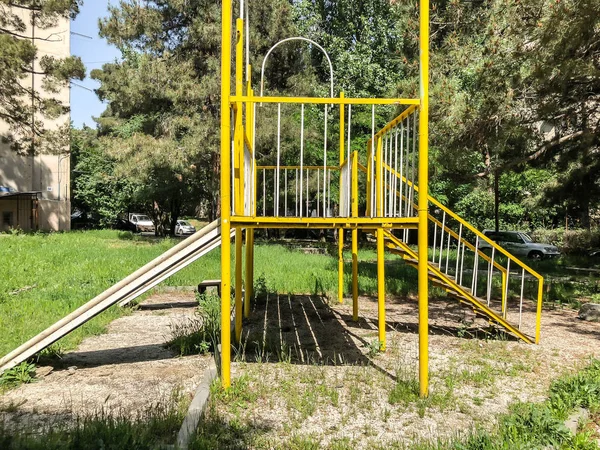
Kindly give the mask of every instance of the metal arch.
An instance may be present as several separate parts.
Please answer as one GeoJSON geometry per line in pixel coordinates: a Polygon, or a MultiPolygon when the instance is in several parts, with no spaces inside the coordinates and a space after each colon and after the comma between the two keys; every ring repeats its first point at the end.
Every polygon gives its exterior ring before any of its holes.
{"type": "Polygon", "coordinates": [[[273,51],[277,47],[281,44],[290,41],[295,40],[299,40],[307,42],[314,45],[323,52],[328,62],[330,69],[330,90],[331,98],[333,98],[333,66],[330,58],[328,54],[323,47],[316,42],[308,38],[302,37],[297,36],[284,39],[280,41],[271,47],[267,53],[263,61],[261,71],[261,84],[260,97],[264,96],[263,95],[264,79],[264,72],[267,60],[269,56],[273,51]]]}

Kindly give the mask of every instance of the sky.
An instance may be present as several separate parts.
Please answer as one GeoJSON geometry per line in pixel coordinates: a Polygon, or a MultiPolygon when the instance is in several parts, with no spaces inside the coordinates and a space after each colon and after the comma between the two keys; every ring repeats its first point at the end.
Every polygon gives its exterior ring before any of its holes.
{"type": "MultiPolygon", "coordinates": [[[[91,127],[96,127],[93,117],[99,116],[104,110],[106,106],[98,98],[95,93],[88,90],[97,88],[100,84],[89,77],[90,70],[101,68],[103,63],[111,62],[120,57],[120,52],[114,47],[108,45],[106,41],[98,36],[98,19],[108,15],[107,7],[111,0],[84,0],[79,14],[71,24],[71,55],[80,56],[87,70],[87,77],[82,81],[74,81],[71,85],[71,119],[75,128],[81,128],[84,124],[91,127]],[[74,33],[82,34],[89,37],[84,37],[74,33]]],[[[116,0],[112,2],[116,5],[116,0]]]]}

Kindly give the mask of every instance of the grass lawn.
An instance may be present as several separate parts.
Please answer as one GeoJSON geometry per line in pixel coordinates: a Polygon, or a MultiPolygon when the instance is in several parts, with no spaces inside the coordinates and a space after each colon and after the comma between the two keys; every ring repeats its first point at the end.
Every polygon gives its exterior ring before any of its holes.
{"type": "MultiPolygon", "coordinates": [[[[0,260],[4,262],[0,281],[0,356],[6,354],[13,349],[179,242],[179,240],[147,238],[112,230],[96,230],[48,234],[0,235],[0,260]]],[[[264,284],[267,289],[284,293],[324,293],[332,295],[337,291],[337,258],[328,255],[308,254],[279,245],[270,245],[258,242],[255,252],[255,279],[264,284]]],[[[172,286],[192,286],[204,279],[220,278],[220,253],[218,248],[163,283],[172,286]]],[[[120,315],[127,314],[128,310],[114,307],[94,319],[59,342],[57,350],[73,349],[85,336],[102,333],[106,325],[120,315]]],[[[405,294],[416,291],[416,271],[404,265],[389,266],[386,283],[389,294],[405,294]]],[[[362,294],[371,295],[376,294],[376,278],[375,251],[366,249],[360,251],[359,286],[362,294]]],[[[350,292],[350,263],[346,263],[345,272],[346,293],[350,292]]],[[[388,254],[389,259],[397,258],[388,254]]]]}

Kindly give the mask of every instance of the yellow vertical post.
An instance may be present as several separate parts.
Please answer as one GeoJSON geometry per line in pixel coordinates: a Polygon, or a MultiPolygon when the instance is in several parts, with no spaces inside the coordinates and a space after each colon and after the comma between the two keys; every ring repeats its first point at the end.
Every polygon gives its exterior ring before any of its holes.
{"type": "Polygon", "coordinates": [[[506,281],[507,276],[505,272],[501,272],[501,286],[502,290],[501,299],[501,309],[503,318],[506,319],[506,302],[507,298],[506,283],[507,279],[506,281]]]}
{"type": "MultiPolygon", "coordinates": [[[[358,322],[358,228],[352,228],[352,287],[353,309],[353,320],[358,322]]],[[[358,152],[354,151],[352,155],[352,188],[351,193],[352,217],[358,217],[358,152]]]]}
{"type": "MultiPolygon", "coordinates": [[[[246,228],[246,235],[245,282],[244,317],[248,318],[250,314],[250,303],[253,297],[253,284],[254,262],[254,228],[246,228]]],[[[254,103],[249,101],[246,105],[246,132],[249,142],[253,143],[254,103]]],[[[253,98],[253,91],[251,88],[251,65],[247,66],[247,95],[253,98]]],[[[255,216],[256,203],[255,195],[251,197],[252,205],[250,214],[255,216]]],[[[254,187],[251,192],[255,191],[256,187],[256,176],[249,180],[248,183],[254,183],[254,187]]],[[[251,148],[253,156],[256,149],[251,148]]],[[[254,170],[254,163],[252,169],[254,170]]]]}
{"type": "MultiPolygon", "coordinates": [[[[344,230],[341,228],[338,229],[338,299],[339,303],[343,303],[344,273],[343,247],[344,243],[344,230]]],[[[345,140],[344,136],[345,126],[345,108],[344,104],[340,104],[340,136],[339,153],[340,169],[345,160],[345,140]]],[[[345,96],[344,92],[340,92],[340,99],[343,99],[345,96]]],[[[340,200],[339,204],[341,207],[341,196],[343,195],[340,189],[340,200]]],[[[340,170],[340,186],[342,185],[341,181],[342,171],[340,170]]],[[[339,211],[340,215],[341,211],[339,211]]]]}
{"type": "Polygon", "coordinates": [[[419,326],[419,374],[420,396],[427,397],[429,377],[428,372],[428,231],[428,129],[429,89],[429,0],[421,0],[419,4],[420,8],[420,103],[419,120],[419,154],[418,177],[419,186],[418,197],[418,292],[419,326]]]}
{"type": "MultiPolygon", "coordinates": [[[[243,116],[243,104],[238,101],[235,115],[234,144],[235,209],[235,215],[243,215],[244,205],[244,139],[243,116]]],[[[241,338],[242,318],[242,252],[243,248],[242,231],[241,227],[236,227],[235,234],[235,342],[239,343],[241,338]]],[[[235,75],[236,87],[236,95],[243,95],[243,20],[239,18],[236,21],[236,66],[235,75]]]]}
{"type": "Polygon", "coordinates": [[[243,245],[242,230],[240,227],[236,227],[235,234],[235,342],[239,343],[241,338],[242,318],[242,255],[243,245]]]}
{"type": "Polygon", "coordinates": [[[338,299],[339,303],[343,303],[344,279],[344,261],[343,257],[344,235],[344,231],[341,227],[338,230],[338,299]]]}
{"type": "Polygon", "coordinates": [[[383,211],[382,186],[382,163],[382,139],[379,137],[376,142],[375,171],[375,182],[376,196],[375,194],[376,202],[376,217],[383,217],[383,211]]]}
{"type": "Polygon", "coordinates": [[[254,229],[250,228],[246,228],[246,262],[245,285],[244,315],[244,317],[248,318],[250,314],[250,303],[253,297],[253,284],[254,262],[254,229]]]}
{"type": "Polygon", "coordinates": [[[536,330],[535,341],[538,345],[540,341],[541,329],[541,318],[542,310],[543,288],[543,278],[540,278],[538,282],[537,310],[536,313],[536,330]]]}
{"type": "Polygon", "coordinates": [[[376,232],[377,240],[377,276],[378,298],[378,330],[380,350],[385,352],[386,348],[386,331],[385,308],[385,266],[384,243],[384,230],[382,227],[378,227],[376,232]]]}
{"type": "Polygon", "coordinates": [[[372,181],[372,140],[369,140],[367,146],[367,162],[366,185],[366,203],[367,201],[366,215],[370,217],[373,210],[372,199],[371,185],[372,181]]]}
{"type": "Polygon", "coordinates": [[[220,183],[221,201],[221,328],[221,376],[222,386],[227,389],[230,385],[230,360],[231,356],[230,339],[230,286],[231,266],[230,253],[231,249],[230,238],[231,193],[230,176],[231,159],[230,152],[230,136],[231,128],[230,117],[231,47],[231,0],[222,0],[222,7],[221,88],[221,103],[220,107],[221,121],[220,151],[221,165],[220,183]]]}

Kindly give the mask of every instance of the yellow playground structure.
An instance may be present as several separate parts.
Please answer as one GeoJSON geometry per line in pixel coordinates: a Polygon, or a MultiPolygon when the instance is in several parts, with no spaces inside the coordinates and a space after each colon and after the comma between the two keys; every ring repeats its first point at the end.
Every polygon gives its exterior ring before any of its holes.
{"type": "Polygon", "coordinates": [[[428,194],[429,1],[420,1],[420,98],[347,98],[342,91],[335,97],[333,68],[327,53],[318,43],[303,37],[292,37],[276,43],[265,56],[262,66],[259,96],[253,89],[248,53],[248,13],[242,0],[235,26],[235,55],[232,54],[232,0],[222,2],[221,120],[221,247],[222,336],[221,373],[224,388],[230,385],[231,332],[230,315],[231,270],[235,272],[235,340],[240,341],[243,316],[248,316],[253,295],[254,230],[258,228],[292,228],[335,229],[338,234],[339,301],[343,302],[343,250],[345,231],[350,233],[352,257],[352,299],[354,320],[358,320],[358,230],[375,235],[377,250],[378,321],[380,348],[386,350],[386,303],[384,249],[399,255],[418,270],[419,352],[420,395],[428,395],[428,282],[445,289],[448,295],[527,343],[539,341],[543,278],[428,194]],[[293,40],[304,41],[324,54],[330,69],[330,96],[326,98],[300,97],[274,97],[265,95],[264,71],[269,57],[278,46],[293,40]],[[353,114],[371,118],[371,135],[366,145],[353,141],[353,114]],[[297,130],[287,130],[287,139],[282,143],[281,114],[297,117],[297,130]],[[269,154],[270,165],[257,165],[257,150],[269,154]],[[230,234],[235,233],[235,268],[231,267],[230,234]],[[417,230],[418,242],[416,250],[408,244],[410,229],[417,230]],[[378,120],[392,111],[400,114],[384,125],[378,120]],[[322,148],[321,157],[315,161],[314,148],[322,148]],[[309,114],[313,129],[304,129],[309,114]],[[479,249],[484,240],[492,252],[479,249]],[[313,130],[316,116],[320,122],[317,133],[313,130]],[[236,63],[232,81],[232,55],[236,63]],[[271,131],[274,121],[277,125],[276,135],[271,131]],[[290,144],[289,133],[298,137],[290,144]],[[246,267],[242,267],[244,245],[246,267]]]}
{"type": "Polygon", "coordinates": [[[539,342],[543,284],[542,277],[428,194],[428,160],[429,0],[420,1],[420,98],[347,98],[342,91],[334,97],[334,71],[326,51],[317,43],[303,37],[291,37],[275,44],[265,56],[262,67],[259,96],[252,89],[251,69],[248,59],[248,17],[244,20],[244,1],[240,5],[240,16],[235,22],[235,91],[232,96],[232,0],[223,0],[222,5],[221,115],[221,217],[92,299],[0,359],[0,373],[26,360],[114,305],[126,305],[221,244],[221,289],[222,297],[221,374],[223,387],[230,386],[231,332],[231,238],[235,236],[235,340],[240,341],[243,316],[248,316],[253,295],[254,232],[256,228],[336,229],[338,237],[339,302],[343,301],[344,236],[351,239],[353,319],[358,321],[358,231],[374,234],[377,245],[378,334],[381,351],[386,345],[385,249],[400,256],[418,271],[419,375],[421,396],[428,395],[428,319],[429,283],[443,290],[452,298],[527,343],[539,342]],[[304,41],[324,54],[330,73],[329,98],[273,97],[265,95],[264,71],[271,52],[290,41],[304,41]],[[416,248],[410,245],[411,231],[418,236],[416,248]],[[282,116],[294,119],[286,122],[282,131],[282,116]],[[257,162],[257,153],[262,154],[260,166],[257,162]]]}

